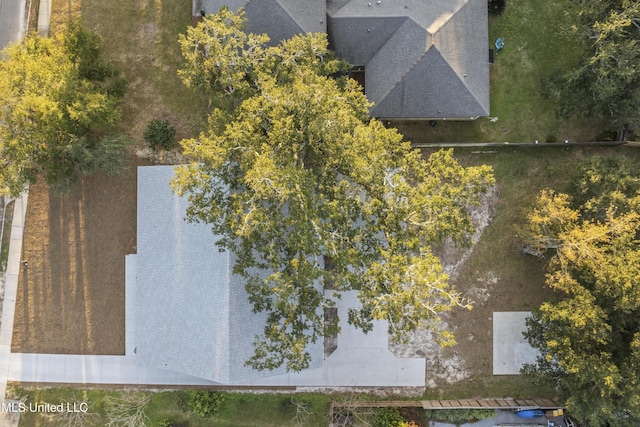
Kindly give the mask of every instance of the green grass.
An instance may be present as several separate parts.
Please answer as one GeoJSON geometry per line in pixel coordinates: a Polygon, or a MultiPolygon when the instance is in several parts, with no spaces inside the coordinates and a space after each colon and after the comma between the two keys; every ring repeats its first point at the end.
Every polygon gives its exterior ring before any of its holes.
{"type": "MultiPolygon", "coordinates": [[[[324,427],[328,424],[329,404],[335,396],[320,394],[279,394],[225,393],[225,399],[221,411],[217,414],[203,418],[191,411],[187,404],[188,391],[166,391],[152,394],[150,403],[146,406],[145,413],[148,418],[147,426],[157,426],[168,421],[180,426],[199,427],[211,426],[222,427],[236,427],[240,425],[248,427],[262,427],[295,426],[296,408],[291,399],[308,403],[309,415],[302,424],[309,427],[324,427]]],[[[105,390],[83,390],[71,388],[11,388],[10,396],[28,397],[26,403],[44,403],[57,404],[62,402],[77,403],[78,407],[83,402],[88,403],[90,415],[88,426],[103,426],[108,422],[110,409],[108,398],[123,395],[121,391],[105,390]]],[[[36,427],[52,425],[52,420],[41,414],[28,412],[21,414],[20,427],[36,427]]]]}
{"type": "Polygon", "coordinates": [[[0,249],[0,272],[6,272],[7,264],[8,263],[9,247],[11,235],[11,231],[13,215],[13,209],[16,203],[12,201],[7,204],[4,212],[4,216],[3,221],[1,225],[3,229],[2,235],[2,239],[0,249]]]}
{"type": "MultiPolygon", "coordinates": [[[[544,188],[552,188],[557,191],[567,191],[577,166],[581,160],[594,155],[608,156],[624,153],[633,156],[640,156],[640,151],[621,147],[561,147],[498,148],[495,153],[473,153],[471,149],[455,149],[456,157],[465,165],[487,164],[493,166],[499,193],[497,212],[491,224],[486,228],[480,241],[465,266],[461,280],[472,281],[477,274],[488,271],[494,271],[505,283],[526,285],[533,290],[544,286],[544,262],[529,256],[521,256],[522,242],[520,235],[531,206],[540,190],[544,188]]],[[[527,310],[537,307],[539,298],[547,295],[540,294],[530,298],[520,298],[516,305],[508,308],[512,310],[518,309],[527,310]]]]}
{"type": "Polygon", "coordinates": [[[499,118],[494,124],[484,117],[471,122],[441,121],[433,128],[427,123],[400,123],[399,127],[408,140],[416,143],[427,142],[525,142],[553,140],[591,141],[600,131],[600,124],[584,119],[562,119],[556,116],[556,105],[542,96],[544,76],[563,70],[575,64],[584,48],[578,40],[570,38],[563,30],[568,25],[565,11],[571,10],[573,2],[569,0],[540,0],[536,1],[508,0],[505,12],[499,17],[490,17],[489,34],[490,44],[501,36],[505,41],[505,48],[495,54],[495,63],[490,66],[490,106],[491,116],[499,118]]]}
{"type": "Polygon", "coordinates": [[[56,33],[71,17],[81,17],[87,26],[102,36],[105,57],[112,62],[129,83],[122,105],[122,129],[141,146],[147,146],[142,137],[148,122],[153,119],[168,120],[177,131],[176,140],[196,136],[204,120],[207,103],[203,96],[188,90],[178,78],[177,70],[181,64],[182,58],[178,42],[178,35],[183,34],[191,23],[191,3],[178,0],[129,2],[124,0],[115,0],[107,2],[96,0],[71,0],[53,4],[51,30],[56,33]]]}
{"type": "Polygon", "coordinates": [[[454,350],[464,361],[464,367],[470,374],[469,378],[453,384],[439,384],[437,389],[426,390],[425,398],[538,397],[554,397],[554,390],[536,386],[520,376],[495,377],[492,373],[492,341],[490,333],[492,326],[492,313],[496,311],[529,311],[538,307],[544,301],[558,299],[558,295],[545,286],[546,261],[522,253],[523,243],[520,235],[531,206],[540,190],[544,188],[552,188],[558,191],[567,191],[580,161],[594,155],[605,156],[623,155],[640,160],[640,150],[627,147],[562,147],[503,147],[487,152],[475,152],[471,149],[455,149],[455,156],[465,166],[487,164],[493,166],[499,193],[497,209],[493,220],[484,231],[480,240],[461,269],[454,285],[462,293],[471,288],[486,288],[490,296],[487,300],[476,303],[471,311],[459,311],[449,324],[460,328],[455,331],[458,343],[454,350]],[[497,279],[495,283],[488,283],[485,278],[489,275],[497,279]],[[468,339],[469,334],[473,334],[473,340],[468,339]]]}

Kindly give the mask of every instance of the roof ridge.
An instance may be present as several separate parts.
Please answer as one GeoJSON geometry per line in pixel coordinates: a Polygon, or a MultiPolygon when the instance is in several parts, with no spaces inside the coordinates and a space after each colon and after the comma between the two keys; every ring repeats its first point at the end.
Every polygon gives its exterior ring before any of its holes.
{"type": "MultiPolygon", "coordinates": [[[[304,29],[300,22],[293,17],[287,8],[282,4],[281,0],[274,0],[286,14],[290,17],[292,21],[296,23],[300,29],[304,31],[304,29]]],[[[260,0],[253,0],[254,1],[262,1],[260,0]]],[[[251,0],[249,0],[249,1],[253,1],[251,0]]]]}
{"type": "MultiPolygon", "coordinates": [[[[479,107],[480,106],[483,110],[482,104],[476,95],[475,91],[472,91],[468,84],[464,80],[450,62],[447,56],[442,54],[442,52],[437,48],[435,42],[431,45],[436,48],[440,54],[441,57],[447,65],[452,70],[459,80],[471,95],[479,107]]],[[[465,0],[461,5],[443,24],[440,28],[444,28],[448,24],[450,20],[457,16],[462,9],[470,4],[470,0],[465,0]]],[[[431,35],[433,36],[435,41],[435,34],[431,35]]],[[[468,75],[464,74],[464,78],[468,75]]]]}
{"type": "MultiPolygon", "coordinates": [[[[408,67],[406,72],[400,76],[400,77],[394,84],[390,86],[389,90],[383,93],[380,99],[385,99],[388,94],[399,84],[422,59],[427,53],[431,49],[431,45],[429,48],[425,50],[422,54],[418,56],[417,60],[408,67]]],[[[405,20],[396,30],[389,38],[383,46],[385,46],[391,39],[400,29],[405,23],[405,22],[410,20],[417,25],[421,27],[419,23],[415,21],[411,16],[405,16],[405,20]]],[[[433,43],[432,46],[436,46],[433,43]]],[[[377,55],[378,51],[374,57],[377,55]]]]}
{"type": "Polygon", "coordinates": [[[443,24],[439,25],[438,29],[432,32],[430,30],[429,32],[429,28],[425,28],[426,31],[433,36],[441,29],[451,20],[458,14],[458,12],[466,6],[470,4],[470,0],[464,0],[459,6],[459,7],[452,12],[442,23],[443,24]]]}
{"type": "Polygon", "coordinates": [[[328,2],[329,4],[330,0],[327,0],[327,14],[329,15],[337,15],[342,9],[346,7],[346,5],[350,3],[350,0],[345,1],[344,3],[332,12],[329,14],[329,7],[328,2]]]}

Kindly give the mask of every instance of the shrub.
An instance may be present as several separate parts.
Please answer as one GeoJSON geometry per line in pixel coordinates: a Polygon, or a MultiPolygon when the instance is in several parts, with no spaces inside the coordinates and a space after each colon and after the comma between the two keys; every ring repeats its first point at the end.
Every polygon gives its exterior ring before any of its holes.
{"type": "Polygon", "coordinates": [[[104,58],[102,51],[102,38],[96,33],[85,26],[83,22],[77,19],[74,19],[68,23],[64,33],[63,42],[69,56],[77,67],[81,78],[96,82],[105,80],[115,75],[116,71],[104,58]]]}
{"type": "Polygon", "coordinates": [[[144,138],[147,143],[149,143],[150,147],[155,150],[161,149],[168,150],[172,148],[175,144],[176,129],[171,126],[167,120],[162,121],[157,119],[153,119],[148,124],[144,134],[144,138]]]}
{"type": "Polygon", "coordinates": [[[488,0],[488,8],[489,14],[496,16],[497,16],[501,15],[504,11],[506,6],[506,0],[488,0]]]}
{"type": "Polygon", "coordinates": [[[376,412],[377,414],[373,424],[374,427],[397,427],[401,426],[404,421],[402,416],[397,408],[382,408],[376,412]]]}
{"type": "Polygon", "coordinates": [[[189,406],[193,412],[199,415],[203,418],[220,412],[224,405],[226,398],[225,394],[221,392],[204,391],[200,390],[195,390],[190,392],[188,403],[189,406]]]}
{"type": "Polygon", "coordinates": [[[157,423],[157,427],[173,427],[174,425],[173,421],[171,421],[171,419],[165,417],[157,423]]]}

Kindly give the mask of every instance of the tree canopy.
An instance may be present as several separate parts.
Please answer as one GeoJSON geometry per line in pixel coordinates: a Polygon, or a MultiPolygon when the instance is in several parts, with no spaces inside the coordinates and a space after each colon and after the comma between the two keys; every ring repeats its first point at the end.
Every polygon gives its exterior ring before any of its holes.
{"type": "Polygon", "coordinates": [[[559,95],[566,110],[575,113],[605,117],[613,125],[619,127],[629,125],[637,129],[640,124],[640,70],[637,65],[640,61],[640,3],[635,0],[578,0],[571,3],[571,8],[567,11],[572,22],[569,31],[582,39],[586,45],[586,54],[576,67],[565,72],[559,80],[560,88],[559,95]]]}
{"type": "MultiPolygon", "coordinates": [[[[372,329],[372,319],[388,319],[391,335],[399,340],[416,327],[434,327],[441,312],[466,304],[452,288],[430,247],[451,235],[461,244],[473,229],[467,210],[494,181],[489,167],[461,167],[449,151],[440,151],[425,160],[393,129],[387,129],[378,120],[368,118],[369,103],[355,81],[337,75],[346,67],[328,51],[325,34],[298,36],[274,46],[267,46],[268,36],[243,33],[244,17],[222,9],[218,15],[210,15],[180,39],[186,64],[180,74],[187,85],[227,100],[210,114],[208,127],[198,138],[182,141],[186,155],[195,161],[179,170],[173,187],[189,197],[188,219],[210,223],[215,234],[223,236],[218,247],[234,252],[237,258],[233,271],[244,278],[253,310],[269,314],[262,336],[256,337],[254,357],[248,363],[256,369],[272,369],[283,365],[296,372],[309,365],[308,344],[338,331],[337,319],[325,324],[323,310],[334,306],[340,292],[356,290],[363,308],[350,312],[348,321],[366,331],[372,329]],[[333,295],[324,294],[323,288],[333,289],[333,295]]],[[[442,343],[452,343],[452,335],[443,332],[442,343]]]]}
{"type": "Polygon", "coordinates": [[[566,406],[577,418],[591,426],[635,426],[640,419],[640,295],[640,214],[637,208],[640,197],[637,168],[634,175],[624,165],[628,162],[620,158],[608,159],[595,158],[582,164],[573,189],[580,203],[568,195],[546,190],[541,193],[529,218],[529,244],[552,255],[547,276],[547,285],[558,291],[561,300],[544,303],[528,322],[527,339],[541,354],[535,365],[526,366],[524,372],[536,381],[548,382],[558,387],[566,406]]]}
{"type": "Polygon", "coordinates": [[[0,191],[16,196],[29,184],[42,179],[48,184],[63,188],[68,186],[78,174],[92,172],[98,169],[113,170],[119,166],[126,139],[110,133],[120,117],[118,106],[122,92],[122,84],[114,78],[115,72],[101,57],[100,38],[76,20],[55,38],[47,38],[36,35],[29,36],[20,44],[13,44],[3,49],[0,67],[0,191]]]}

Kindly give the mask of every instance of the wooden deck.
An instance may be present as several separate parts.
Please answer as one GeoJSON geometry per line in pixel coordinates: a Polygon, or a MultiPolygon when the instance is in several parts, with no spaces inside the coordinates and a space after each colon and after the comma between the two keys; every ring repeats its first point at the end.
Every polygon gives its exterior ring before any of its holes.
{"type": "Polygon", "coordinates": [[[470,400],[435,400],[421,401],[423,409],[475,409],[479,408],[494,409],[546,409],[557,409],[561,407],[554,401],[550,399],[474,399],[470,400]]]}
{"type": "Polygon", "coordinates": [[[508,410],[531,409],[553,410],[561,408],[556,402],[550,399],[539,398],[537,399],[496,399],[445,400],[417,400],[413,401],[409,400],[395,401],[364,401],[342,402],[331,402],[330,409],[331,417],[334,413],[334,408],[372,408],[395,407],[419,407],[430,410],[451,409],[499,409],[508,410]]]}

